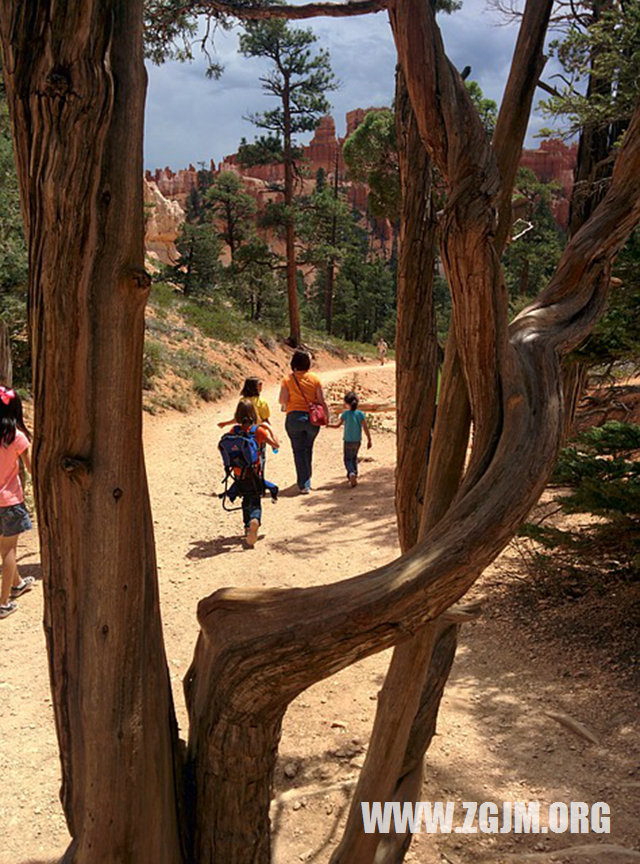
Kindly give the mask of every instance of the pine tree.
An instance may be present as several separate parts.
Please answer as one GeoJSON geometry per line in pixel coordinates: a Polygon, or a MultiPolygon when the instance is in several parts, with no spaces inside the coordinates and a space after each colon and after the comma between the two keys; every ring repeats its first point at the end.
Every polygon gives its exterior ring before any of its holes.
{"type": "MultiPolygon", "coordinates": [[[[327,112],[330,106],[324,94],[337,87],[330,65],[328,51],[320,50],[313,56],[310,49],[317,39],[310,29],[291,29],[285,21],[270,20],[245,24],[245,32],[240,38],[240,52],[247,57],[263,57],[272,61],[274,67],[261,78],[263,89],[266,93],[277,98],[280,103],[278,107],[249,117],[254,124],[270,133],[267,139],[272,156],[275,148],[274,138],[282,142],[282,161],[284,165],[284,219],[286,240],[287,280],[289,312],[289,340],[292,345],[299,345],[301,337],[297,290],[297,275],[295,247],[294,186],[296,164],[295,135],[315,129],[321,116],[327,112]]],[[[261,155],[261,148],[257,145],[252,155],[258,160],[261,155]]]]}

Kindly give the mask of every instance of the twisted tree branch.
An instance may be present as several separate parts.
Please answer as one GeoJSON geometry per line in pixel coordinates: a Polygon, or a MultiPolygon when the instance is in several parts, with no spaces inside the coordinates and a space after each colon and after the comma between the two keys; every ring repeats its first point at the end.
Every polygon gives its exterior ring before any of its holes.
{"type": "MultiPolygon", "coordinates": [[[[277,19],[300,20],[322,17],[350,17],[375,13],[386,9],[388,0],[351,0],[345,3],[320,2],[303,4],[296,6],[286,4],[264,5],[253,5],[245,3],[234,3],[227,0],[199,0],[193,3],[185,3],[177,12],[181,14],[210,14],[234,17],[244,20],[270,20],[277,19]]],[[[171,9],[171,17],[175,18],[176,10],[171,9]]]]}

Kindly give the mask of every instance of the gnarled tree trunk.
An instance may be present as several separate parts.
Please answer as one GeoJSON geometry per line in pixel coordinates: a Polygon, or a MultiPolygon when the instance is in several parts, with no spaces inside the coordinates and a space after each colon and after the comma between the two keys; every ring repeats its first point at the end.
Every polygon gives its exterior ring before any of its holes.
{"type": "Polygon", "coordinates": [[[29,250],[29,294],[34,373],[34,480],[44,573],[45,625],[63,778],[62,803],[73,840],[64,860],[80,864],[128,864],[145,861],[178,864],[182,859],[176,795],[180,780],[175,768],[177,735],[161,631],[153,534],[141,442],[141,364],[148,279],[143,267],[142,128],[146,80],[142,59],[142,0],[61,4],[44,0],[36,3],[4,2],[0,14],[4,72],[14,131],[29,250]]]}

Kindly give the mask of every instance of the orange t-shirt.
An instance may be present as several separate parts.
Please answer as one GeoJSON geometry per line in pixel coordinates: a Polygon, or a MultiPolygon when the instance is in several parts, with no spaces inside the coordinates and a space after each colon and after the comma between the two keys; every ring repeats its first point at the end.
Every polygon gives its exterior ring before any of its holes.
{"type": "Polygon", "coordinates": [[[287,413],[294,411],[309,411],[309,403],[313,403],[317,402],[317,388],[322,385],[319,377],[314,373],[307,371],[292,373],[282,380],[282,385],[287,387],[289,397],[286,409],[287,413]]]}

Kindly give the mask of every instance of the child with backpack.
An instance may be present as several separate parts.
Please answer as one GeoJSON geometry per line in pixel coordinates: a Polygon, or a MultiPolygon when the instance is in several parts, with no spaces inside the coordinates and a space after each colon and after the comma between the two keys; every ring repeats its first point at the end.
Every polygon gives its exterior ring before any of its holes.
{"type": "Polygon", "coordinates": [[[339,421],[328,425],[332,428],[338,428],[344,424],[344,448],[343,452],[346,471],[349,484],[353,487],[357,486],[358,466],[358,453],[361,443],[363,429],[367,437],[367,449],[371,448],[372,442],[370,433],[364,413],[358,409],[359,399],[355,392],[349,391],[344,398],[345,410],[341,413],[339,421]]]}
{"type": "Polygon", "coordinates": [[[0,556],[2,560],[2,578],[0,590],[0,619],[6,618],[18,609],[15,599],[33,587],[35,577],[20,578],[16,561],[17,544],[20,534],[31,529],[32,525],[24,503],[24,497],[20,476],[20,459],[30,474],[31,468],[29,453],[29,434],[24,425],[21,400],[17,393],[11,388],[0,387],[0,556]]]}
{"type": "Polygon", "coordinates": [[[222,494],[223,503],[226,496],[232,501],[239,495],[242,499],[242,507],[246,543],[249,548],[255,547],[262,516],[262,496],[265,491],[269,491],[274,501],[277,497],[278,487],[264,479],[264,449],[266,444],[277,447],[277,441],[269,427],[263,424],[258,425],[258,418],[255,406],[250,399],[240,399],[236,409],[234,419],[236,424],[230,432],[222,436],[219,445],[226,472],[226,480],[233,475],[234,481],[231,487],[222,494]]]}

